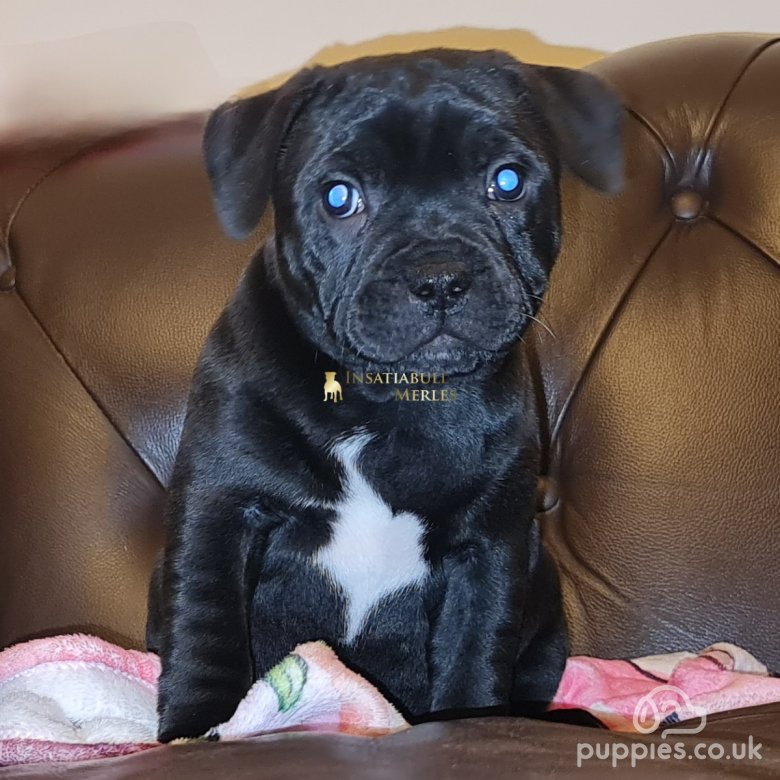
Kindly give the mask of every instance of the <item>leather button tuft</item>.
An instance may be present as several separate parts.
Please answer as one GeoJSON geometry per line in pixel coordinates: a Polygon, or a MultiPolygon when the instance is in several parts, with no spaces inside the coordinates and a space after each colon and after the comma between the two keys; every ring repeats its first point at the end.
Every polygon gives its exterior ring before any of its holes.
{"type": "Polygon", "coordinates": [[[536,491],[536,504],[538,512],[546,512],[552,509],[559,501],[559,495],[558,484],[555,479],[548,476],[538,477],[536,491]]]}
{"type": "Polygon", "coordinates": [[[685,220],[692,220],[700,216],[704,209],[705,204],[704,199],[700,193],[691,189],[683,189],[678,191],[672,196],[670,205],[673,213],[678,219],[685,220]]]}

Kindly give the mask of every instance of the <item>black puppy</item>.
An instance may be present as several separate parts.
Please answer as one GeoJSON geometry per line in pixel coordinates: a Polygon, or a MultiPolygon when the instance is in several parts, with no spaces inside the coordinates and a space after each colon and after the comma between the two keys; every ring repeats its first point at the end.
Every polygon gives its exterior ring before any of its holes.
{"type": "Polygon", "coordinates": [[[620,104],[601,82],[587,73],[521,64],[503,53],[438,50],[305,70],[275,92],[223,105],[211,116],[205,132],[205,157],[219,215],[229,234],[242,238],[255,229],[270,198],[274,205],[275,235],[254,258],[206,342],[196,373],[171,487],[163,565],[153,581],[148,644],[162,655],[159,739],[201,735],[229,717],[252,683],[302,641],[324,638],[351,667],[371,680],[412,720],[481,711],[528,713],[552,697],[564,665],[566,646],[556,574],[541,548],[533,513],[536,424],[533,394],[518,339],[538,309],[560,243],[559,176],[562,163],[596,188],[613,191],[621,185],[620,104]]]}

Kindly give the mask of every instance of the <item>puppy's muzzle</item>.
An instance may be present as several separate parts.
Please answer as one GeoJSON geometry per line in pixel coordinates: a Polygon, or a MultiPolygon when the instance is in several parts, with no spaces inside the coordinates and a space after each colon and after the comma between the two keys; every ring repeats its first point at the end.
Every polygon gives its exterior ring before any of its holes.
{"type": "Polygon", "coordinates": [[[521,290],[517,275],[503,256],[489,247],[478,247],[473,242],[453,241],[432,246],[416,243],[408,245],[399,251],[387,251],[367,266],[353,294],[345,297],[335,320],[337,330],[343,321],[346,339],[360,357],[380,363],[402,365],[402,361],[410,357],[410,367],[435,366],[454,373],[459,370],[468,371],[485,355],[498,353],[520,334],[522,309],[521,290]]]}
{"type": "Polygon", "coordinates": [[[433,315],[450,314],[462,307],[465,297],[473,282],[473,275],[470,268],[464,262],[445,257],[428,257],[420,264],[407,270],[406,279],[411,297],[427,313],[433,315]]]}

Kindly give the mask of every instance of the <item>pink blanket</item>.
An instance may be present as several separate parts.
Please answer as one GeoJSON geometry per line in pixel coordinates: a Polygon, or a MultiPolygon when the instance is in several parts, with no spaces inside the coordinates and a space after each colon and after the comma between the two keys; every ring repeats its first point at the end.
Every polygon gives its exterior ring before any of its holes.
{"type": "MultiPolygon", "coordinates": [[[[125,650],[94,637],[79,634],[30,641],[0,652],[0,766],[45,761],[70,761],[127,754],[155,747],[157,724],[155,707],[159,660],[155,654],[125,650]]],[[[279,730],[322,730],[376,736],[408,728],[408,724],[372,685],[340,663],[331,649],[321,641],[301,645],[251,688],[230,720],[214,728],[210,736],[231,739],[279,730]]]]}
{"type": "Polygon", "coordinates": [[[558,690],[550,709],[585,709],[611,730],[648,734],[664,725],[663,733],[697,733],[703,729],[708,714],[780,701],[780,678],[770,677],[767,668],[745,650],[728,643],[717,643],[697,653],[681,652],[627,660],[608,660],[579,656],[569,658],[558,690]],[[675,727],[676,722],[689,721],[685,729],[675,727]]]}
{"type": "MultiPolygon", "coordinates": [[[[155,699],[160,660],[153,654],[125,650],[91,636],[69,635],[24,643],[0,652],[0,766],[45,761],[69,761],[126,754],[155,747],[156,728],[155,699]]],[[[746,652],[732,645],[719,644],[698,654],[681,653],[627,661],[573,657],[569,661],[552,709],[578,708],[588,710],[610,728],[647,733],[660,725],[723,710],[780,700],[780,680],[768,676],[766,668],[746,652]]],[[[331,649],[319,641],[298,646],[293,653],[253,686],[230,720],[212,729],[212,735],[228,740],[281,730],[323,730],[371,736],[383,735],[408,728],[408,724],[374,687],[341,664],[331,649]]]]}

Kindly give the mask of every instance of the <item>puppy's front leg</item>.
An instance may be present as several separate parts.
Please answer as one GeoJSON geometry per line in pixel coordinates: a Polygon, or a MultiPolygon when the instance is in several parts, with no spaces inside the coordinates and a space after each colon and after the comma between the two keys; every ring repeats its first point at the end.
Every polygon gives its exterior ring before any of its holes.
{"type": "Polygon", "coordinates": [[[522,617],[520,608],[523,602],[522,578],[517,575],[524,570],[516,547],[505,542],[478,539],[445,556],[443,567],[445,582],[445,596],[435,622],[431,647],[432,675],[432,712],[466,715],[480,710],[493,709],[500,715],[508,711],[514,664],[519,646],[522,617]]]}
{"type": "Polygon", "coordinates": [[[158,702],[159,724],[158,737],[163,743],[182,737],[200,737],[210,728],[229,719],[252,683],[252,669],[247,619],[246,564],[252,529],[245,517],[244,505],[237,494],[224,491],[206,500],[191,496],[172,500],[169,510],[170,531],[163,564],[163,591],[162,596],[164,623],[160,644],[162,666],[158,702]]]}

